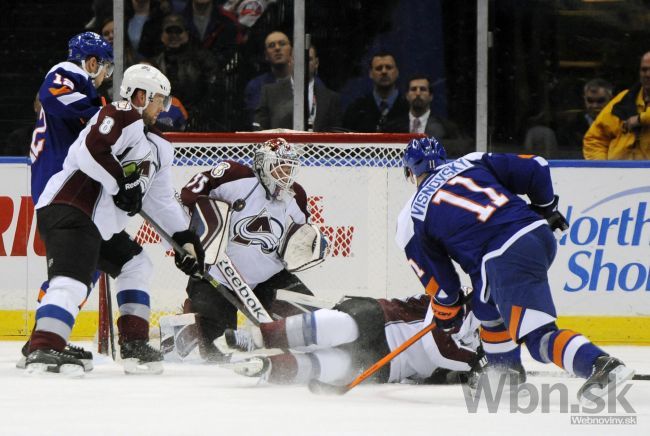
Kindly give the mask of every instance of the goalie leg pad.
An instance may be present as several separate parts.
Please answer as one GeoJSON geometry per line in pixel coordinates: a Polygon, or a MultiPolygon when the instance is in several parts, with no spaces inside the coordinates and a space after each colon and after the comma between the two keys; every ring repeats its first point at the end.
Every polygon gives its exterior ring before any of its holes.
{"type": "Polygon", "coordinates": [[[214,355],[221,355],[218,349],[214,346],[213,341],[224,333],[227,328],[236,329],[237,323],[237,309],[233,306],[215,289],[208,283],[202,280],[191,278],[189,279],[187,291],[191,304],[192,311],[198,314],[197,318],[197,322],[199,329],[199,347],[202,357],[209,359],[214,355]]]}

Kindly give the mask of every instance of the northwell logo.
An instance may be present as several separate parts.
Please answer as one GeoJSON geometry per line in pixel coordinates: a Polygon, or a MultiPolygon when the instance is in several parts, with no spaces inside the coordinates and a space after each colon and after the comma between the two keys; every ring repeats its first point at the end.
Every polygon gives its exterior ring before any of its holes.
{"type": "Polygon", "coordinates": [[[579,211],[570,205],[565,213],[570,226],[568,233],[561,238],[559,244],[573,250],[568,260],[568,268],[571,274],[564,283],[564,291],[573,292],[586,290],[590,291],[601,290],[612,291],[618,289],[625,291],[650,291],[650,246],[650,209],[647,201],[638,201],[647,199],[650,192],[650,186],[646,186],[627,190],[611,195],[579,211]],[[623,203],[623,207],[616,206],[623,203]]]}

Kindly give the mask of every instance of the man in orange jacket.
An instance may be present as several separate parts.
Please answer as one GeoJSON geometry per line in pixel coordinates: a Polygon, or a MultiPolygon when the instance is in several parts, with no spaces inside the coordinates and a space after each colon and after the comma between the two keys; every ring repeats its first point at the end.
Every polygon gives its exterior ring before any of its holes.
{"type": "Polygon", "coordinates": [[[583,142],[583,153],[586,160],[650,160],[650,52],[646,52],[641,58],[640,67],[640,82],[625,90],[612,99],[600,113],[585,135],[583,142]]]}

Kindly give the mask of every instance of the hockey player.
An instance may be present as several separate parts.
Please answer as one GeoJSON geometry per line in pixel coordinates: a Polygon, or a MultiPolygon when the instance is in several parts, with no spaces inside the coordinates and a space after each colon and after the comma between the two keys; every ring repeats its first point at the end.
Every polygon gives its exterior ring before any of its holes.
{"type": "Polygon", "coordinates": [[[433,138],[411,140],[404,153],[404,168],[407,178],[417,184],[417,191],[399,215],[397,242],[404,250],[410,264],[432,299],[435,318],[438,328],[451,329],[461,324],[463,317],[463,308],[459,302],[460,283],[452,262],[456,261],[471,278],[474,288],[473,311],[481,321],[481,335],[489,366],[497,371],[517,373],[520,380],[525,378],[520,359],[520,345],[524,342],[535,361],[554,363],[568,372],[587,379],[578,392],[580,398],[589,390],[593,395],[602,395],[607,389],[608,379],[620,383],[632,377],[634,372],[617,359],[610,356],[579,333],[559,328],[555,325],[556,314],[546,273],[556,254],[556,242],[552,231],[568,229],[568,223],[557,210],[558,198],[554,193],[547,161],[538,156],[482,153],[471,153],[455,161],[447,163],[445,149],[433,138]],[[532,204],[528,204],[517,195],[527,195],[532,204]]]}
{"type": "MultiPolygon", "coordinates": [[[[245,282],[254,292],[263,306],[281,316],[292,314],[279,301],[275,301],[276,290],[280,288],[311,295],[310,290],[293,274],[287,270],[283,259],[278,253],[278,247],[285,237],[288,227],[294,223],[300,225],[308,221],[307,198],[304,189],[294,181],[300,162],[295,148],[281,137],[264,142],[255,152],[253,168],[228,160],[219,162],[213,169],[195,175],[181,191],[181,201],[192,211],[199,196],[206,196],[228,203],[232,209],[226,253],[245,282]]],[[[187,312],[197,313],[200,333],[199,347],[202,357],[208,360],[221,360],[223,356],[212,342],[227,329],[236,327],[236,309],[207,282],[190,278],[187,290],[189,298],[184,306],[187,312]]],[[[319,244],[323,249],[317,252],[312,266],[323,259],[326,243],[319,231],[319,244]]],[[[227,282],[216,266],[209,271],[228,290],[227,282]]]]}
{"type": "MultiPolygon", "coordinates": [[[[101,102],[96,90],[106,78],[110,78],[113,68],[113,52],[111,44],[96,33],[85,32],[75,36],[68,41],[68,59],[55,65],[47,73],[37,95],[42,108],[33,133],[30,153],[31,161],[31,194],[35,205],[50,177],[61,169],[69,148],[86,124],[100,110],[101,102]]],[[[82,360],[88,369],[92,369],[92,354],[79,347],[68,344],[65,351],[82,360]]],[[[26,343],[22,350],[23,356],[16,366],[24,368],[28,347],[26,343]]],[[[39,303],[49,286],[47,281],[42,284],[39,294],[39,303]]]]}
{"type": "Polygon", "coordinates": [[[78,375],[83,374],[82,362],[63,351],[82,303],[88,295],[94,270],[99,269],[117,278],[117,298],[120,314],[117,321],[121,356],[127,373],[145,372],[162,373],[162,354],[148,345],[149,317],[150,312],[148,283],[152,273],[152,264],[141,247],[124,232],[128,219],[142,208],[189,253],[184,256],[176,254],[176,266],[188,275],[200,273],[203,267],[203,252],[197,236],[187,229],[188,219],[179,203],[175,201],[171,175],[173,150],[169,142],[145,127],[153,126],[159,113],[169,105],[170,87],[168,79],[158,70],[148,65],[134,65],[125,71],[119,94],[125,99],[102,108],[90,121],[70,148],[61,170],[50,178],[36,205],[39,230],[46,246],[49,288],[36,313],[36,326],[31,336],[26,364],[28,372],[60,372],[78,375]]]}
{"type": "MultiPolygon", "coordinates": [[[[336,384],[346,384],[352,381],[356,375],[393,350],[433,321],[429,295],[417,295],[404,299],[376,299],[361,297],[352,297],[330,309],[324,309],[268,323],[262,323],[259,328],[254,327],[251,332],[244,330],[228,330],[216,341],[223,350],[252,351],[259,348],[287,348],[308,353],[285,353],[277,355],[256,357],[233,363],[233,368],[237,373],[248,376],[259,376],[271,383],[307,383],[313,380],[336,384]]],[[[480,356],[476,351],[479,342],[476,333],[478,322],[469,311],[462,330],[453,335],[437,328],[416,342],[372,376],[375,382],[399,382],[406,379],[425,381],[434,377],[436,381],[447,380],[444,374],[450,370],[462,373],[477,367],[480,356]]]]}

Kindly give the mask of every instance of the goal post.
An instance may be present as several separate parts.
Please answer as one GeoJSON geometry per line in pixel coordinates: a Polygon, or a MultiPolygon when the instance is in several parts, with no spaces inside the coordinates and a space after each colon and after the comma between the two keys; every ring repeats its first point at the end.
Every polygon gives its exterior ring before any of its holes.
{"type": "MultiPolygon", "coordinates": [[[[384,297],[406,296],[419,292],[420,286],[394,242],[394,235],[397,215],[415,188],[405,180],[401,167],[403,150],[410,139],[422,135],[404,134],[387,134],[260,132],[256,133],[169,133],[165,136],[173,143],[175,153],[173,176],[175,189],[179,191],[195,174],[210,169],[222,160],[232,160],[251,166],[254,152],[260,143],[272,138],[282,137],[299,149],[302,164],[296,179],[306,190],[311,223],[319,226],[329,240],[330,250],[325,262],[314,268],[297,274],[317,296],[334,302],[345,295],[384,297]]],[[[151,325],[155,327],[161,314],[180,313],[186,294],[187,277],[173,266],[173,251],[165,249],[154,229],[137,216],[130,221],[127,231],[147,252],[154,264],[154,276],[151,286],[151,325]]]]}

